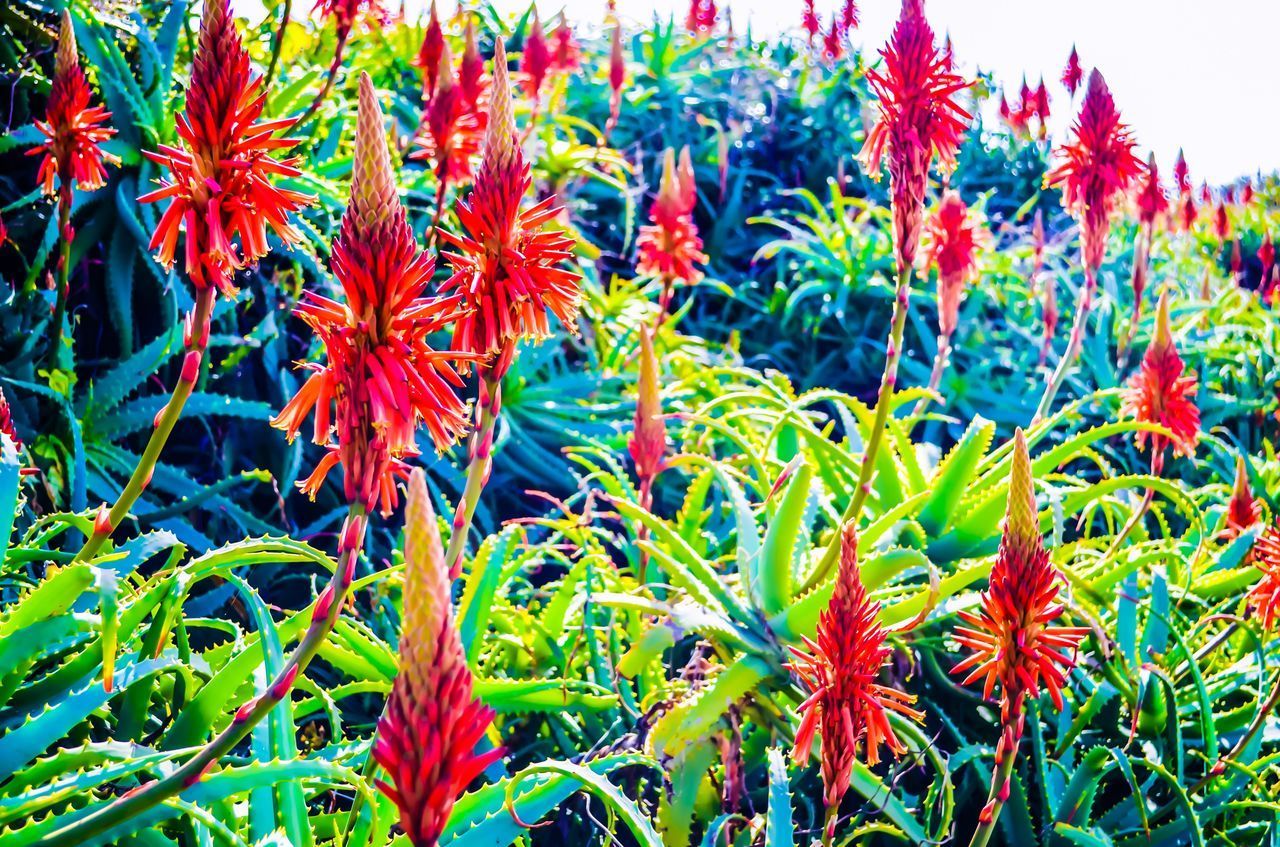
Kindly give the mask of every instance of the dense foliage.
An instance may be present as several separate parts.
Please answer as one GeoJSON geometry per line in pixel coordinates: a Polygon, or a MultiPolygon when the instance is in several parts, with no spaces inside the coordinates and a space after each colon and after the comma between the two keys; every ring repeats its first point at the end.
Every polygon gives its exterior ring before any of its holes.
{"type": "Polygon", "coordinates": [[[44,0],[13,0],[0,8],[1,106],[0,160],[0,844],[257,845],[779,845],[980,842],[1014,845],[1267,844],[1280,826],[1275,617],[1280,596],[1280,291],[1271,239],[1280,229],[1276,181],[1197,189],[1181,167],[1169,191],[1135,157],[1086,185],[1091,126],[1127,152],[1094,80],[1058,91],[1056,109],[1084,110],[1065,154],[1038,132],[1050,103],[1025,90],[1019,103],[954,71],[949,45],[916,93],[906,49],[927,31],[908,0],[890,55],[846,53],[849,20],[761,41],[699,1],[687,22],[547,21],[482,9],[409,21],[372,2],[271,3],[257,25],[178,2],[73,2],[67,11],[44,0]],[[954,98],[964,132],[924,146],[922,219],[910,220],[894,97],[954,98]],[[883,131],[888,180],[863,143],[883,131]]]}

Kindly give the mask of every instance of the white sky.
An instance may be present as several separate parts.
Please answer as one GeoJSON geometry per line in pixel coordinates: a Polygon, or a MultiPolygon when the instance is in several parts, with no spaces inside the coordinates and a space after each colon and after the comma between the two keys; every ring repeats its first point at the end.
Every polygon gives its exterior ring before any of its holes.
{"type": "MultiPolygon", "coordinates": [[[[1280,171],[1280,109],[1275,108],[1274,93],[1280,85],[1280,54],[1274,44],[1280,29],[1280,0],[928,0],[927,12],[940,38],[949,31],[961,67],[981,67],[1016,93],[1024,73],[1034,86],[1042,74],[1051,87],[1054,134],[1060,136],[1073,116],[1066,111],[1067,95],[1059,80],[1073,43],[1086,71],[1097,66],[1110,84],[1119,108],[1144,152],[1152,150],[1166,175],[1180,147],[1184,148],[1193,179],[1220,185],[1249,174],[1280,171]]],[[[799,29],[801,0],[719,0],[731,5],[737,31],[744,32],[749,17],[757,34],[799,29]]],[[[862,21],[852,39],[866,49],[876,50],[886,41],[900,8],[899,0],[858,0],[862,21]]],[[[604,13],[605,0],[536,0],[544,19],[563,11],[578,25],[598,25],[604,13]]],[[[689,0],[617,0],[621,16],[646,23],[655,12],[683,20],[689,0]]],[[[514,14],[527,8],[529,0],[494,0],[500,10],[514,14]]],[[[842,0],[818,0],[817,7],[825,25],[842,0]]],[[[410,14],[425,7],[427,0],[405,0],[410,14]]],[[[439,0],[442,13],[453,9],[455,0],[439,0]]],[[[239,8],[258,5],[256,0],[232,0],[239,8]]]]}

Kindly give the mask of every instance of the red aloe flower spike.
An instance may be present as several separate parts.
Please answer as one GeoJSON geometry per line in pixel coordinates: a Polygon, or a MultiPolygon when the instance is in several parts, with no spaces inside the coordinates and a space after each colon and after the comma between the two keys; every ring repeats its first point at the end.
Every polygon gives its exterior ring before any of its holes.
{"type": "Polygon", "coordinates": [[[619,118],[623,90],[626,80],[626,60],[624,50],[621,23],[616,23],[611,32],[611,42],[609,75],[610,97],[610,112],[605,129],[605,137],[606,141],[616,126],[619,118]]]}
{"type": "Polygon", "coordinates": [[[1037,208],[1033,223],[1032,233],[1033,247],[1033,254],[1032,277],[1030,283],[1033,293],[1036,286],[1036,280],[1043,268],[1044,264],[1046,244],[1042,210],[1037,208]]]}
{"type": "Polygon", "coordinates": [[[63,328],[69,289],[71,250],[74,233],[71,220],[74,189],[95,190],[106,183],[105,163],[120,164],[117,157],[102,150],[99,145],[117,132],[105,123],[112,114],[100,106],[90,106],[92,92],[79,61],[72,19],[69,10],[63,9],[53,76],[44,120],[35,122],[37,128],[47,140],[28,151],[27,155],[44,155],[37,175],[44,195],[54,195],[57,178],[59,252],[54,313],[54,336],[49,349],[55,368],[64,355],[63,328]]]}
{"type": "Polygon", "coordinates": [[[1062,691],[1087,628],[1053,625],[1065,610],[1058,599],[1061,576],[1051,561],[1040,532],[1031,461],[1021,428],[1015,434],[1007,509],[1001,542],[986,590],[982,594],[978,613],[962,610],[958,614],[967,626],[958,626],[953,637],[962,648],[974,652],[951,670],[953,674],[968,673],[962,684],[983,680],[983,697],[989,700],[998,684],[1000,692],[1002,735],[997,745],[991,791],[971,844],[985,845],[1007,796],[1023,727],[1025,698],[1039,696],[1043,684],[1059,711],[1063,708],[1062,691]]]}
{"type": "Polygon", "coordinates": [[[1035,415],[1036,421],[1048,414],[1057,392],[1080,351],[1096,288],[1096,277],[1104,258],[1111,217],[1118,199],[1126,195],[1134,181],[1143,171],[1144,165],[1133,153],[1134,143],[1126,126],[1122,122],[1102,75],[1095,70],[1091,74],[1080,113],[1074,128],[1074,139],[1055,150],[1060,164],[1045,176],[1045,186],[1061,186],[1064,206],[1081,222],[1081,249],[1085,280],[1067,348],[1049,380],[1035,415]]]}
{"type": "Polygon", "coordinates": [[[461,234],[440,233],[456,251],[445,253],[455,271],[441,288],[458,292],[469,312],[455,322],[454,347],[458,350],[494,358],[489,367],[499,379],[510,364],[517,342],[522,339],[541,340],[549,335],[547,312],[555,314],[565,326],[573,328],[578,308],[580,275],[560,266],[572,257],[573,240],[559,231],[542,229],[560,213],[553,195],[524,211],[519,204],[531,186],[530,170],[517,141],[505,53],[500,43],[496,52],[487,131],[481,163],[469,201],[457,205],[461,234]]]}
{"type": "Polygon", "coordinates": [[[1149,440],[1152,453],[1152,473],[1158,475],[1162,472],[1165,449],[1172,446],[1176,455],[1191,456],[1199,441],[1200,415],[1194,399],[1198,387],[1195,374],[1187,373],[1174,341],[1170,327],[1168,293],[1163,292],[1157,306],[1156,329],[1138,372],[1133,375],[1125,392],[1120,412],[1122,416],[1131,417],[1140,422],[1158,425],[1169,430],[1172,436],[1142,430],[1136,434],[1135,440],[1140,449],[1145,449],[1149,440]]]}
{"type": "Polygon", "coordinates": [[[1039,360],[1040,365],[1044,364],[1051,349],[1060,315],[1057,300],[1057,284],[1055,279],[1050,278],[1046,281],[1042,297],[1042,315],[1044,334],[1039,360]]]}
{"type": "Polygon", "coordinates": [[[429,17],[422,44],[411,64],[423,70],[424,79],[423,92],[425,97],[431,97],[436,89],[436,83],[441,65],[440,59],[447,46],[438,16],[436,0],[432,0],[429,12],[429,17]]]}
{"type": "Polygon", "coordinates": [[[1042,141],[1047,137],[1049,120],[1051,116],[1050,109],[1050,97],[1043,79],[1041,79],[1039,85],[1034,94],[1034,111],[1039,123],[1038,136],[1042,141]]]}
{"type": "Polygon", "coordinates": [[[650,210],[650,224],[641,227],[637,237],[637,274],[661,280],[661,290],[657,321],[661,322],[665,317],[676,281],[690,285],[696,284],[704,275],[694,264],[707,262],[708,258],[702,251],[702,242],[692,215],[697,197],[692,165],[687,147],[682,150],[678,166],[672,148],[665,149],[659,192],[650,210]]]}
{"type": "Polygon", "coordinates": [[[559,23],[553,34],[554,50],[552,56],[551,70],[560,73],[574,73],[581,67],[581,52],[572,28],[569,24],[563,12],[561,12],[559,23]]]}
{"type": "Polygon", "coordinates": [[[176,118],[180,147],[160,146],[158,152],[144,151],[144,155],[168,170],[170,177],[159,181],[162,188],[139,197],[139,202],[170,201],[149,244],[165,267],[174,265],[180,231],[185,234],[184,267],[196,290],[211,287],[232,298],[237,294],[232,274],[268,254],[267,227],[288,246],[301,241],[301,235],[289,221],[289,216],[315,199],[307,195],[273,185],[270,178],[299,176],[295,159],[276,160],[275,153],[293,146],[296,140],[275,137],[275,133],[293,126],[291,118],[259,122],[267,99],[260,79],[251,75],[248,55],[233,24],[227,0],[212,0],[206,3],[185,111],[176,118]]]}
{"type": "Polygon", "coordinates": [[[8,437],[17,451],[21,451],[23,447],[23,442],[13,422],[11,409],[2,388],[0,388],[0,436],[8,437]]]}
{"type": "Polygon", "coordinates": [[[1148,159],[1145,177],[1136,198],[1139,224],[1139,230],[1135,240],[1134,256],[1131,283],[1134,299],[1133,311],[1128,332],[1120,348],[1121,354],[1127,349],[1141,316],[1151,249],[1153,241],[1155,221],[1168,209],[1168,200],[1160,183],[1158,167],[1153,154],[1148,159]]]}
{"type": "Polygon", "coordinates": [[[458,73],[458,82],[462,92],[463,100],[468,110],[477,114],[477,118],[482,121],[487,116],[480,108],[481,100],[487,89],[488,82],[484,70],[484,60],[479,51],[475,24],[473,15],[468,15],[465,32],[465,46],[458,73]]]}
{"type": "Polygon", "coordinates": [[[434,260],[418,249],[396,191],[381,109],[368,74],[361,74],[356,142],[350,200],[332,254],[334,272],[341,284],[345,303],[308,291],[296,311],[323,342],[328,363],[304,365],[312,374],[272,423],[294,439],[310,412],[315,411],[314,442],[329,446],[323,462],[299,487],[312,497],[335,464],[343,465],[345,497],[371,511],[378,504],[385,516],[397,506],[396,480],[406,474],[401,458],[417,454],[415,430],[424,425],[438,450],[448,449],[467,428],[464,405],[454,392],[463,385],[454,365],[473,356],[432,350],[425,338],[458,317],[458,298],[423,297],[434,270],[434,260]],[[332,430],[337,430],[337,445],[329,444],[332,430]]]}
{"type": "Polygon", "coordinates": [[[1213,200],[1213,195],[1212,191],[1206,182],[1202,182],[1200,189],[1200,200],[1203,205],[1207,206],[1212,204],[1213,200]]]}
{"type": "Polygon", "coordinates": [[[90,106],[92,91],[79,61],[72,19],[69,10],[63,9],[55,62],[55,71],[50,89],[44,120],[35,120],[35,126],[47,140],[27,151],[27,155],[44,155],[37,175],[43,193],[52,196],[55,192],[55,179],[63,192],[69,193],[73,186],[90,191],[102,187],[107,179],[104,163],[119,164],[119,158],[102,150],[99,145],[117,132],[105,123],[112,115],[101,106],[90,106]]]}
{"type": "Polygon", "coordinates": [[[1180,148],[1176,159],[1173,173],[1177,191],[1181,194],[1191,193],[1191,183],[1188,166],[1182,149],[1180,148]]]}
{"type": "Polygon", "coordinates": [[[648,329],[642,327],[640,331],[641,348],[637,400],[633,432],[628,444],[628,451],[634,463],[637,477],[640,481],[643,501],[645,491],[650,487],[653,479],[664,468],[667,443],[666,427],[663,416],[659,385],[658,361],[654,350],[652,334],[648,329]]]}
{"type": "Polygon", "coordinates": [[[1247,463],[1242,455],[1237,457],[1236,472],[1231,496],[1228,502],[1224,518],[1224,527],[1221,533],[1224,539],[1235,539],[1261,521],[1261,511],[1259,501],[1254,498],[1250,485],[1247,463]]]}
{"type": "Polygon", "coordinates": [[[1231,236],[1231,228],[1230,221],[1224,200],[1219,200],[1215,213],[1215,233],[1221,245],[1225,245],[1231,236]]]}
{"type": "Polygon", "coordinates": [[[971,116],[953,98],[970,84],[954,73],[944,54],[935,46],[934,33],[924,15],[924,0],[903,0],[901,14],[888,45],[881,50],[884,68],[867,70],[867,77],[878,100],[879,119],[868,134],[860,157],[872,179],[878,179],[882,161],[887,155],[890,174],[896,257],[900,274],[913,267],[921,227],[928,168],[935,154],[943,170],[952,170],[961,134],[971,116]]]}
{"type": "Polygon", "coordinates": [[[1083,72],[1076,48],[1074,44],[1062,76],[1062,81],[1064,85],[1068,90],[1071,97],[1073,97],[1078,89],[1083,78],[1083,72]]]}
{"type": "Polygon", "coordinates": [[[852,521],[845,523],[839,539],[840,559],[834,589],[827,609],[820,614],[815,640],[803,638],[808,651],[790,647],[795,658],[789,667],[811,693],[798,710],[802,718],[796,732],[793,758],[798,764],[809,761],[815,733],[820,736],[820,756],[826,814],[824,844],[831,844],[839,806],[850,784],[854,759],[860,747],[866,765],[877,765],[883,745],[896,757],[907,750],[892,730],[887,714],[891,711],[922,722],[924,714],[910,707],[916,697],[875,682],[892,651],[886,644],[886,632],[879,619],[881,605],[869,597],[861,579],[857,553],[857,528],[852,521]]]}
{"type": "Polygon", "coordinates": [[[457,797],[491,764],[501,759],[505,751],[501,746],[479,754],[475,750],[492,723],[494,712],[473,694],[473,678],[452,613],[449,572],[443,556],[439,532],[423,472],[416,468],[409,478],[405,528],[405,575],[399,669],[378,727],[373,749],[374,760],[387,772],[389,780],[376,780],[380,790],[394,801],[400,813],[400,823],[413,847],[436,847],[457,797]]]}
{"type": "Polygon", "coordinates": [[[820,31],[820,23],[816,11],[815,4],[815,0],[804,0],[802,16],[802,25],[807,37],[808,45],[812,47],[815,39],[818,35],[820,31]]]}
{"type": "Polygon", "coordinates": [[[431,161],[434,165],[437,181],[437,201],[433,227],[442,217],[445,194],[449,186],[464,184],[470,180],[473,159],[479,156],[485,127],[484,114],[473,111],[468,105],[464,91],[454,78],[450,51],[446,45],[441,50],[434,92],[426,107],[425,118],[426,131],[415,140],[416,148],[408,158],[431,161]]]}
{"type": "Polygon", "coordinates": [[[1182,201],[1179,211],[1179,221],[1182,231],[1189,233],[1196,221],[1198,216],[1198,210],[1196,206],[1193,194],[1189,191],[1182,194],[1182,201]]]}
{"type": "Polygon", "coordinates": [[[852,30],[858,27],[860,20],[859,11],[855,0],[844,0],[840,15],[840,22],[842,33],[846,35],[852,30]]]}
{"type": "Polygon", "coordinates": [[[160,179],[161,188],[139,198],[139,202],[170,200],[150,244],[166,267],[172,265],[180,231],[185,231],[185,267],[196,291],[195,303],[184,328],[185,357],[180,375],[167,404],[160,411],[142,457],[112,508],[105,532],[95,531],[77,554],[77,560],[90,560],[124,519],[151,479],[155,464],[197,381],[207,346],[214,300],[219,290],[233,296],[232,272],[268,253],[266,230],[268,226],[288,245],[301,239],[288,217],[313,198],[272,184],[271,177],[298,174],[291,160],[277,161],[272,153],[294,143],[273,135],[293,123],[288,119],[257,123],[267,100],[259,79],[251,77],[248,56],[233,23],[227,0],[206,0],[185,110],[176,117],[180,147],[161,146],[158,152],[144,151],[144,155],[168,169],[171,179],[160,179]]]}
{"type": "Polygon", "coordinates": [[[1241,205],[1246,208],[1252,204],[1255,194],[1254,186],[1251,181],[1246,181],[1242,189],[1241,196],[1241,205]]]}
{"type": "Polygon", "coordinates": [[[536,6],[533,9],[532,20],[524,42],[521,63],[521,84],[526,96],[535,101],[539,100],[542,87],[552,64],[552,54],[548,46],[536,6]]]}
{"type": "MultiPolygon", "coordinates": [[[[935,393],[939,387],[951,346],[951,340],[957,326],[959,305],[966,285],[974,278],[977,268],[976,251],[990,241],[984,226],[972,219],[969,209],[957,192],[947,189],[934,214],[927,220],[923,243],[922,266],[925,274],[931,266],[938,270],[937,292],[939,323],[938,348],[928,386],[930,392],[935,393]]],[[[926,396],[917,403],[913,414],[921,414],[930,402],[926,396]]]]}
{"type": "Polygon", "coordinates": [[[1256,255],[1262,267],[1260,278],[1260,290],[1265,287],[1266,283],[1270,276],[1276,260],[1276,252],[1273,240],[1269,232],[1265,232],[1256,255]]]}
{"type": "Polygon", "coordinates": [[[823,39],[823,58],[828,64],[832,65],[839,61],[844,55],[844,50],[842,34],[840,30],[838,18],[833,18],[830,26],[823,39]]]}

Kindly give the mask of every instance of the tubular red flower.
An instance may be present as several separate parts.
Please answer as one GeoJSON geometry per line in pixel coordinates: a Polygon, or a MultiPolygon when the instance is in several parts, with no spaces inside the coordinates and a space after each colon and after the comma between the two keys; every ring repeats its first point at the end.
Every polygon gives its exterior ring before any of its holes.
{"type": "Polygon", "coordinates": [[[1083,78],[1083,71],[1079,59],[1076,47],[1074,45],[1070,54],[1061,79],[1064,85],[1068,90],[1073,98],[1078,89],[1083,78]]]}
{"type": "Polygon", "coordinates": [[[1045,186],[1061,186],[1063,193],[1063,204],[1081,223],[1082,256],[1088,272],[1096,273],[1103,261],[1109,224],[1117,199],[1125,194],[1145,167],[1133,152],[1134,143],[1126,126],[1122,124],[1111,94],[1102,76],[1095,70],[1091,74],[1081,111],[1074,128],[1074,140],[1056,148],[1059,165],[1045,176],[1045,186]]]}
{"type": "Polygon", "coordinates": [[[634,463],[637,477],[642,480],[652,480],[664,467],[667,442],[666,426],[663,418],[658,379],[658,364],[650,331],[646,328],[641,328],[641,342],[639,379],[633,432],[628,443],[628,451],[634,463]]]}
{"type": "Polygon", "coordinates": [[[500,747],[478,754],[475,749],[492,723],[494,711],[474,696],[472,675],[453,616],[449,576],[423,472],[419,468],[410,476],[405,528],[405,575],[399,669],[383,715],[379,721],[372,753],[378,764],[388,773],[389,781],[377,780],[378,788],[394,801],[400,813],[400,823],[413,847],[436,847],[458,796],[492,763],[501,759],[505,751],[500,747]]]}
{"type": "Polygon", "coordinates": [[[1273,630],[1280,613],[1280,521],[1269,526],[1254,544],[1251,554],[1251,564],[1261,572],[1261,579],[1248,591],[1247,600],[1249,608],[1261,617],[1265,630],[1273,630]]]}
{"type": "Polygon", "coordinates": [[[693,284],[702,279],[703,274],[695,267],[695,263],[705,263],[708,259],[701,249],[702,243],[691,214],[696,203],[696,190],[687,148],[681,151],[681,164],[690,163],[685,167],[677,167],[674,151],[668,147],[664,153],[664,163],[659,192],[650,210],[650,224],[641,227],[637,239],[637,272],[641,275],[693,284]]]}
{"type": "Polygon", "coordinates": [[[1250,485],[1247,465],[1243,456],[1238,456],[1236,466],[1236,472],[1231,496],[1228,502],[1224,518],[1223,538],[1234,539],[1258,523],[1261,518],[1260,504],[1253,496],[1250,485]]]}
{"type": "Polygon", "coordinates": [[[1152,226],[1159,216],[1167,211],[1169,204],[1168,199],[1160,182],[1158,167],[1153,154],[1148,161],[1145,174],[1136,196],[1136,204],[1139,217],[1139,222],[1145,226],[1152,226]]]}
{"type": "Polygon", "coordinates": [[[866,76],[877,99],[879,119],[868,134],[859,158],[873,178],[879,178],[882,159],[887,155],[890,175],[896,254],[900,271],[913,267],[920,231],[929,164],[935,155],[944,170],[952,169],[961,135],[970,116],[953,98],[970,84],[953,72],[950,57],[935,46],[933,31],[925,18],[923,0],[903,0],[900,16],[889,42],[881,51],[885,66],[868,70],[866,76]]]}
{"type": "Polygon", "coordinates": [[[1175,162],[1174,171],[1174,177],[1176,186],[1179,193],[1183,194],[1190,193],[1191,189],[1191,184],[1188,166],[1182,149],[1180,148],[1175,162]]]}
{"type": "Polygon", "coordinates": [[[343,289],[343,303],[308,290],[296,311],[323,342],[328,363],[303,365],[312,374],[272,423],[293,440],[309,414],[315,410],[314,443],[329,445],[329,453],[302,487],[313,498],[328,471],[337,463],[343,465],[345,497],[370,509],[379,503],[384,516],[397,506],[396,479],[405,475],[401,458],[417,454],[415,430],[424,425],[438,450],[451,446],[467,428],[464,405],[454,392],[463,384],[454,367],[466,355],[432,350],[426,338],[458,317],[459,298],[430,298],[422,296],[435,268],[433,259],[418,249],[395,188],[381,111],[368,74],[361,74],[356,144],[350,200],[332,253],[333,269],[343,289]],[[330,445],[330,433],[336,429],[337,445],[330,445]]]}
{"type": "Polygon", "coordinates": [[[886,632],[879,620],[880,604],[869,597],[860,577],[855,522],[849,521],[842,530],[840,561],[833,593],[827,609],[820,614],[815,640],[804,638],[807,651],[791,647],[795,660],[788,666],[811,692],[799,709],[801,720],[796,732],[793,759],[798,763],[808,762],[815,733],[820,736],[821,769],[829,828],[835,824],[833,810],[837,809],[849,786],[853,762],[860,747],[866,765],[878,764],[882,745],[896,757],[906,750],[889,723],[888,715],[891,711],[922,722],[924,714],[910,707],[916,697],[875,682],[892,652],[886,644],[886,632]]]}
{"type": "Polygon", "coordinates": [[[543,230],[561,211],[552,195],[528,209],[521,209],[521,202],[531,186],[530,170],[517,141],[505,51],[499,41],[495,56],[488,125],[482,160],[469,201],[458,203],[457,214],[462,231],[456,234],[441,230],[441,235],[455,250],[445,253],[454,271],[441,290],[458,292],[468,311],[454,323],[454,349],[496,360],[490,364],[498,376],[506,372],[519,339],[539,340],[549,335],[548,310],[570,329],[574,327],[580,295],[580,275],[561,266],[572,257],[573,240],[557,230],[543,230]]]}
{"type": "Polygon", "coordinates": [[[1162,294],[1157,307],[1156,330],[1138,372],[1133,375],[1126,390],[1120,411],[1122,416],[1131,417],[1141,422],[1161,425],[1172,432],[1172,438],[1163,434],[1141,431],[1135,437],[1138,447],[1143,448],[1150,442],[1153,472],[1160,473],[1166,448],[1172,446],[1176,455],[1191,456],[1199,441],[1200,414],[1194,400],[1198,383],[1193,373],[1186,373],[1170,330],[1168,292],[1162,294]]]}
{"type": "Polygon", "coordinates": [[[415,139],[416,148],[408,158],[432,162],[442,191],[449,186],[464,184],[470,180],[473,160],[479,155],[487,121],[486,114],[471,109],[462,86],[455,81],[450,53],[446,45],[440,54],[435,87],[425,110],[426,131],[415,139]]]}
{"type": "Polygon", "coordinates": [[[844,54],[843,34],[840,29],[838,17],[833,19],[829,28],[823,39],[823,59],[829,64],[833,64],[841,59],[844,54]]]}
{"type": "Polygon", "coordinates": [[[820,31],[820,22],[817,15],[815,5],[815,0],[804,0],[802,16],[802,26],[806,34],[809,45],[812,46],[815,39],[818,35],[820,31]]]}
{"type": "Polygon", "coordinates": [[[66,192],[74,185],[82,190],[95,190],[106,183],[105,163],[119,164],[119,158],[102,150],[99,145],[117,132],[105,123],[112,115],[101,106],[90,106],[92,92],[80,64],[70,11],[63,10],[55,63],[55,71],[51,85],[44,120],[35,120],[35,126],[47,140],[27,151],[27,155],[44,154],[37,176],[45,195],[55,194],[55,177],[66,192]]]}
{"type": "Polygon", "coordinates": [[[258,122],[267,101],[260,78],[251,76],[248,55],[231,19],[228,0],[208,0],[205,5],[185,111],[177,116],[178,148],[160,144],[158,152],[144,151],[144,155],[166,168],[171,176],[159,181],[161,188],[138,198],[140,202],[170,201],[149,244],[165,267],[172,267],[180,231],[185,233],[184,267],[196,289],[212,287],[232,298],[237,293],[232,274],[268,254],[267,227],[288,246],[302,239],[288,217],[314,200],[306,194],[272,185],[271,178],[299,176],[295,159],[276,160],[275,152],[293,147],[295,140],[274,137],[276,132],[291,127],[292,119],[258,122]]]}
{"type": "Polygon", "coordinates": [[[424,96],[430,97],[435,91],[441,64],[440,60],[447,47],[438,15],[436,2],[433,0],[430,6],[428,22],[420,49],[411,63],[422,70],[424,75],[424,96]]]}
{"type": "Polygon", "coordinates": [[[551,70],[558,73],[574,73],[581,67],[581,51],[572,28],[568,23],[566,18],[562,12],[559,24],[553,33],[552,40],[554,47],[552,54],[551,70]]]}
{"type": "Polygon", "coordinates": [[[969,209],[957,192],[948,189],[944,194],[935,213],[927,221],[924,236],[923,251],[924,267],[936,267],[938,274],[938,302],[940,333],[948,338],[956,328],[959,305],[964,288],[975,276],[977,249],[987,242],[987,234],[981,224],[972,219],[969,209]]]}
{"type": "MultiPolygon", "coordinates": [[[[957,613],[968,626],[957,626],[954,637],[961,647],[974,652],[952,669],[952,674],[968,673],[962,684],[983,680],[983,697],[989,699],[998,683],[1001,690],[1002,735],[996,752],[997,776],[1006,757],[1016,756],[1022,731],[1024,697],[1038,697],[1043,684],[1058,709],[1063,709],[1062,691],[1087,628],[1053,625],[1065,610],[1058,600],[1060,574],[1052,563],[1040,532],[1031,461],[1021,428],[1015,434],[1008,502],[1002,537],[986,591],[982,593],[979,614],[964,610],[957,613]]],[[[990,824],[998,805],[1008,798],[1008,784],[993,784],[992,800],[980,813],[981,822],[990,824]]]]}
{"type": "Polygon", "coordinates": [[[535,101],[539,99],[542,87],[551,68],[553,57],[547,42],[538,13],[535,6],[531,23],[523,45],[521,64],[521,85],[526,95],[535,101]]]}

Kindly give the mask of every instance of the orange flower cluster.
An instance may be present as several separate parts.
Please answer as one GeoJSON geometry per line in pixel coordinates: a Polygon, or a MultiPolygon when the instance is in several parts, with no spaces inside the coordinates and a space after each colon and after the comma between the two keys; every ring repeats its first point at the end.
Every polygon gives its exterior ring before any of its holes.
{"type": "Polygon", "coordinates": [[[956,642],[974,653],[953,668],[952,674],[967,673],[963,685],[983,679],[983,696],[989,700],[998,684],[1000,691],[1002,734],[996,750],[996,767],[990,800],[980,814],[980,822],[989,824],[1009,793],[1008,773],[1022,734],[1026,696],[1038,697],[1043,684],[1058,709],[1063,709],[1062,691],[1067,673],[1076,664],[1073,656],[1088,629],[1053,624],[1065,611],[1058,599],[1060,576],[1043,544],[1035,501],[1031,462],[1023,432],[1019,429],[1015,436],[1007,511],[1001,542],[979,612],[958,612],[968,626],[956,627],[956,642]]]}
{"type": "Polygon", "coordinates": [[[1172,336],[1169,319],[1168,294],[1161,295],[1157,308],[1156,330],[1139,369],[1131,379],[1122,403],[1121,414],[1142,422],[1161,426],[1169,430],[1172,435],[1142,431],[1137,434],[1136,441],[1141,449],[1150,441],[1153,473],[1160,474],[1166,449],[1172,445],[1175,454],[1191,456],[1199,440],[1200,415],[1194,399],[1198,387],[1195,375],[1187,373],[1172,336]]]}
{"type": "Polygon", "coordinates": [[[542,339],[549,334],[547,311],[554,314],[567,326],[574,327],[578,308],[580,275],[560,266],[572,256],[573,240],[560,231],[543,229],[561,214],[553,195],[524,210],[520,203],[531,187],[530,170],[517,141],[505,51],[499,40],[495,56],[489,118],[482,160],[470,198],[457,205],[461,233],[441,232],[441,236],[454,249],[445,253],[454,271],[441,289],[458,293],[466,312],[454,321],[454,349],[491,360],[487,366],[493,379],[500,378],[509,367],[519,339],[542,339]]]}
{"type": "Polygon", "coordinates": [[[396,480],[405,474],[402,457],[416,455],[415,429],[424,425],[439,450],[454,444],[467,427],[464,405],[455,392],[463,384],[454,367],[466,357],[431,349],[426,338],[458,317],[459,298],[430,298],[422,295],[434,271],[434,259],[419,250],[396,192],[381,110],[369,76],[361,74],[356,145],[350,199],[333,252],[333,269],[343,289],[344,303],[308,290],[296,311],[322,341],[329,363],[305,365],[313,373],[272,423],[294,439],[310,412],[315,411],[313,442],[329,447],[326,456],[300,488],[314,498],[328,472],[339,463],[343,466],[345,497],[371,510],[378,503],[386,516],[398,503],[396,480]],[[338,443],[329,443],[335,429],[338,443]]]}
{"type": "Polygon", "coordinates": [[[184,266],[196,289],[212,287],[231,298],[237,294],[232,275],[268,253],[268,227],[286,244],[298,243],[302,236],[287,218],[314,199],[305,194],[273,185],[271,178],[299,176],[293,159],[276,160],[275,152],[292,147],[296,141],[274,136],[294,123],[289,118],[258,122],[267,101],[260,78],[251,75],[248,55],[231,18],[228,0],[209,0],[205,5],[185,111],[177,116],[178,147],[160,145],[158,152],[144,151],[144,155],[169,170],[169,178],[160,180],[161,188],[139,198],[140,202],[170,201],[149,244],[165,267],[173,267],[179,234],[185,233],[184,266]]]}
{"type": "Polygon", "coordinates": [[[856,525],[851,520],[842,529],[840,560],[833,593],[827,609],[819,616],[816,640],[804,638],[807,651],[791,647],[795,659],[789,666],[811,692],[800,708],[801,721],[796,733],[793,758],[798,764],[809,760],[815,732],[819,735],[828,839],[835,825],[835,812],[849,786],[854,758],[860,747],[868,765],[878,764],[882,745],[896,756],[906,750],[887,720],[890,710],[920,722],[925,715],[910,706],[917,698],[876,681],[892,650],[886,645],[887,633],[879,621],[880,604],[869,597],[859,574],[856,525]]]}
{"type": "Polygon", "coordinates": [[[961,134],[971,116],[955,100],[956,95],[970,85],[953,71],[950,53],[936,47],[934,33],[924,14],[924,0],[903,0],[901,13],[888,45],[881,50],[884,68],[871,68],[866,75],[876,99],[879,118],[868,134],[860,157],[868,173],[878,180],[883,158],[888,158],[897,263],[901,272],[913,267],[921,229],[929,165],[935,154],[944,170],[953,168],[961,134]]]}
{"type": "Polygon", "coordinates": [[[104,163],[119,164],[119,159],[101,149],[100,144],[115,134],[116,130],[105,124],[111,113],[101,106],[90,106],[92,95],[85,73],[80,65],[70,11],[63,10],[53,77],[44,120],[36,120],[35,126],[47,140],[28,151],[27,155],[45,154],[38,171],[38,179],[45,195],[55,194],[55,176],[64,193],[69,193],[72,185],[84,190],[95,190],[105,184],[106,174],[104,163]]]}
{"type": "Polygon", "coordinates": [[[659,191],[650,209],[650,224],[641,227],[637,239],[637,274],[662,279],[666,298],[672,282],[679,280],[691,285],[700,281],[704,275],[694,265],[708,261],[708,257],[702,252],[702,242],[692,215],[697,201],[697,190],[691,158],[687,147],[681,150],[678,165],[673,148],[664,150],[663,167],[659,191]]]}

